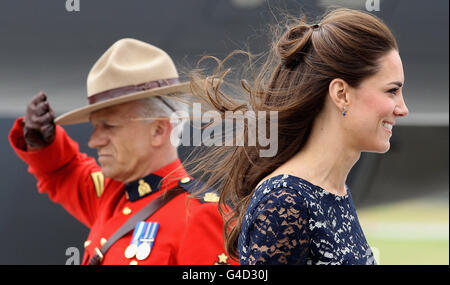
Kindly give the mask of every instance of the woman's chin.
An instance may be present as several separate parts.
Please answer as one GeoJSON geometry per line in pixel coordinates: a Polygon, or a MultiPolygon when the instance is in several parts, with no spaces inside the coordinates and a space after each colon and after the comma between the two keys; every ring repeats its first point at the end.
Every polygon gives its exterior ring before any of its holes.
{"type": "Polygon", "coordinates": [[[377,151],[374,151],[381,154],[387,153],[389,151],[390,147],[390,142],[388,141],[387,143],[382,146],[381,145],[377,151]]]}
{"type": "Polygon", "coordinates": [[[376,153],[383,154],[389,151],[390,147],[390,143],[389,141],[385,143],[375,146],[368,148],[369,149],[362,152],[365,152],[376,153]]]}

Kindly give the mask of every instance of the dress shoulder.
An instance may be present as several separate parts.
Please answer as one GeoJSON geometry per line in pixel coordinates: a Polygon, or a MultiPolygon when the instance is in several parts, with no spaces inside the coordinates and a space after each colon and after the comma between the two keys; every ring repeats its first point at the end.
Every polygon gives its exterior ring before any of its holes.
{"type": "Polygon", "coordinates": [[[299,189],[290,185],[290,181],[273,179],[269,181],[266,181],[257,188],[244,218],[242,230],[239,242],[241,264],[301,264],[305,259],[301,257],[306,255],[308,251],[310,240],[308,228],[308,210],[306,200],[299,189]]]}

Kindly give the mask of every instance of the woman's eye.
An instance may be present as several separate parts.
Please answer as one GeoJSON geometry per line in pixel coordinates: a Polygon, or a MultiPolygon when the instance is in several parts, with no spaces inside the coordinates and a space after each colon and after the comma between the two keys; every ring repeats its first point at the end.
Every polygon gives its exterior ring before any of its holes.
{"type": "Polygon", "coordinates": [[[393,95],[397,95],[396,94],[398,90],[398,88],[395,88],[391,89],[387,92],[393,94],[393,95]]]}

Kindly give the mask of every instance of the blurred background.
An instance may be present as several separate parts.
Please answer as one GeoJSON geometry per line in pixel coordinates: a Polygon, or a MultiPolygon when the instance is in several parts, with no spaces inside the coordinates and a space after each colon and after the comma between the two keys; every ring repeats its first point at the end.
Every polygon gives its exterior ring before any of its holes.
{"type": "MultiPolygon", "coordinates": [[[[81,252],[89,230],[42,194],[38,194],[34,177],[27,172],[27,166],[17,158],[8,143],[8,133],[15,119],[24,114],[26,105],[33,95],[42,90],[46,92],[53,108],[58,115],[86,104],[86,77],[92,65],[109,46],[120,38],[132,37],[154,44],[169,53],[182,73],[192,68],[203,55],[213,55],[222,58],[235,49],[245,49],[257,54],[267,50],[269,42],[268,27],[282,19],[282,12],[296,16],[305,14],[312,23],[329,8],[344,7],[368,11],[383,19],[397,38],[404,67],[405,77],[404,97],[410,113],[408,117],[399,120],[394,128],[390,151],[383,155],[364,153],[350,175],[348,184],[352,192],[362,226],[370,245],[374,247],[380,264],[449,264],[449,23],[449,2],[445,0],[426,1],[412,0],[317,0],[276,0],[190,0],[117,1],[109,0],[80,0],[79,11],[66,11],[66,1],[3,0],[0,14],[0,189],[0,264],[65,264],[67,247],[77,247],[81,252]]],[[[82,151],[94,157],[96,153],[86,146],[92,129],[87,123],[65,128],[78,143],[82,151]]],[[[185,158],[190,148],[180,147],[180,157],[185,158]]]]}

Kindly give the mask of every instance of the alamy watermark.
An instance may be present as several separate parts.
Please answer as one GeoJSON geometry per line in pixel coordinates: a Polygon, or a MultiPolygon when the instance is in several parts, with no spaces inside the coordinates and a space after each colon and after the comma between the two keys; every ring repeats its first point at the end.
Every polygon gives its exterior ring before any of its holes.
{"type": "Polygon", "coordinates": [[[380,11],[380,0],[366,0],[365,6],[366,10],[370,12],[375,11],[380,11]]]}
{"type": "Polygon", "coordinates": [[[68,258],[66,260],[65,265],[80,265],[80,252],[78,248],[76,247],[70,247],[66,249],[65,254],[68,258]]]}
{"type": "Polygon", "coordinates": [[[174,127],[170,137],[171,143],[175,146],[202,146],[255,146],[257,145],[261,147],[259,155],[262,157],[272,157],[276,155],[278,150],[278,111],[257,111],[249,110],[245,112],[239,111],[226,111],[223,120],[220,112],[212,110],[202,113],[201,103],[194,103],[192,110],[192,118],[186,111],[177,111],[171,115],[170,120],[174,127]],[[192,123],[192,135],[191,128],[182,128],[188,122],[192,123]],[[247,137],[244,137],[244,131],[245,125],[247,128],[247,137]]]}
{"type": "Polygon", "coordinates": [[[80,11],[80,0],[66,0],[65,7],[67,12],[72,12],[76,11],[76,12],[80,11]]]}

